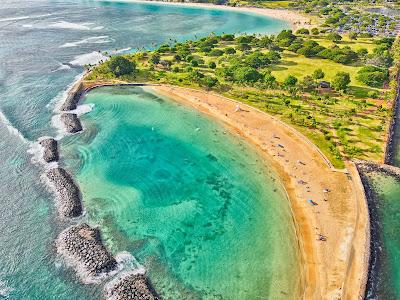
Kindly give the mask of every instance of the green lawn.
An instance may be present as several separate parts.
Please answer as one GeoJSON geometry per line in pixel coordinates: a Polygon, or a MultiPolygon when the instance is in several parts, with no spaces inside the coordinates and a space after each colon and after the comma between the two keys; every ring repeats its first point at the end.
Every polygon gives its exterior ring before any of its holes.
{"type": "Polygon", "coordinates": [[[236,1],[232,0],[228,2],[230,5],[235,4],[238,6],[255,6],[265,8],[269,8],[273,9],[280,8],[289,8],[290,4],[294,1],[282,1],[278,0],[278,1],[273,0],[269,1],[236,1]]]}
{"type": "Polygon", "coordinates": [[[288,51],[284,51],[281,62],[271,68],[272,74],[276,77],[278,81],[283,81],[288,75],[294,75],[300,79],[308,75],[312,75],[316,69],[322,69],[325,74],[324,80],[331,82],[337,72],[346,72],[350,74],[351,80],[351,84],[350,93],[355,96],[362,98],[366,98],[368,96],[368,92],[373,91],[383,91],[379,89],[369,87],[360,82],[356,79],[357,73],[361,68],[360,66],[343,65],[329,60],[317,58],[307,58],[301,55],[288,51]]]}
{"type": "MultiPolygon", "coordinates": [[[[136,73],[123,76],[117,79],[128,82],[151,82],[164,83],[195,88],[204,88],[200,80],[195,78],[199,72],[204,76],[218,79],[218,84],[211,88],[216,92],[253,106],[279,118],[304,134],[322,150],[336,168],[344,167],[343,158],[358,158],[378,161],[382,158],[385,132],[390,119],[391,109],[388,102],[384,100],[383,96],[378,99],[370,99],[368,93],[373,90],[380,91],[383,95],[386,91],[382,89],[372,89],[359,82],[355,78],[362,62],[352,65],[344,65],[327,59],[315,58],[307,58],[302,55],[286,50],[282,52],[280,61],[259,69],[258,72],[265,72],[269,69],[278,83],[272,88],[266,87],[263,82],[249,83],[240,83],[224,77],[215,71],[236,66],[238,62],[243,63],[249,54],[258,51],[269,53],[267,49],[253,44],[251,50],[247,53],[237,50],[236,54],[226,54],[216,57],[201,51],[194,43],[188,42],[191,58],[201,62],[199,66],[193,66],[190,60],[174,59],[178,50],[171,50],[161,53],[160,60],[169,61],[171,66],[167,67],[149,62],[152,53],[127,55],[128,59],[135,60],[137,67],[136,73]],[[324,80],[331,82],[337,72],[346,72],[350,74],[351,83],[347,93],[341,93],[334,91],[326,91],[322,93],[315,90],[306,92],[302,90],[301,82],[304,76],[311,75],[318,68],[323,70],[325,74],[324,80]],[[290,75],[295,75],[299,80],[296,92],[289,92],[282,83],[290,75]],[[211,61],[217,64],[217,69],[212,69],[207,66],[211,61]]],[[[86,78],[90,80],[112,80],[116,77],[111,73],[106,63],[95,68],[86,78]]],[[[354,49],[365,47],[371,51],[374,46],[372,40],[354,41],[349,41],[345,39],[340,47],[346,43],[354,49]]],[[[224,50],[230,47],[237,48],[239,44],[235,41],[220,40],[212,48],[224,50]]],[[[323,46],[329,47],[333,43],[320,36],[317,40],[323,46]]]]}
{"type": "MultiPolygon", "coordinates": [[[[359,38],[356,40],[350,40],[347,35],[342,35],[343,40],[338,43],[337,44],[341,47],[348,46],[354,50],[355,51],[359,50],[359,49],[363,48],[367,49],[369,53],[372,53],[373,49],[377,46],[373,44],[373,39],[369,38],[359,38]]],[[[335,43],[326,39],[326,38],[319,36],[311,37],[321,45],[325,47],[331,47],[335,45],[335,43]]]]}

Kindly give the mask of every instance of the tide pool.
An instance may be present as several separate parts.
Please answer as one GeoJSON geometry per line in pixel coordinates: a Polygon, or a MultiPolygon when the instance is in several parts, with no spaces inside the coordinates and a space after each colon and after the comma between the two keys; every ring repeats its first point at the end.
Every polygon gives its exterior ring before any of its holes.
{"type": "Polygon", "coordinates": [[[85,130],[82,134],[67,137],[62,142],[62,151],[65,163],[74,174],[81,188],[88,221],[101,227],[107,245],[115,254],[126,250],[135,257],[140,265],[145,267],[154,286],[164,299],[297,299],[300,279],[299,252],[288,200],[279,179],[258,153],[240,137],[232,134],[221,124],[192,109],[184,107],[168,99],[160,97],[140,87],[103,87],[91,91],[82,101],[86,104],[94,104],[94,109],[82,118],[85,130]]]}

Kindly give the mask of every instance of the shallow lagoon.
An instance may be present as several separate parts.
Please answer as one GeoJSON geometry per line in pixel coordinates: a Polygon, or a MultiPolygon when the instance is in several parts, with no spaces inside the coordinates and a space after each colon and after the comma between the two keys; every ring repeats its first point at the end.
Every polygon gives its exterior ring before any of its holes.
{"type": "Polygon", "coordinates": [[[0,84],[0,155],[1,159],[0,178],[1,193],[0,200],[0,299],[98,299],[102,286],[85,286],[79,283],[74,274],[67,269],[54,253],[53,241],[59,232],[68,225],[59,222],[55,212],[53,197],[39,180],[43,168],[31,162],[31,155],[26,153],[36,139],[45,135],[53,136],[57,134],[51,123],[55,104],[62,98],[67,87],[83,70],[83,65],[99,58],[98,51],[133,50],[144,47],[149,48],[172,39],[183,39],[207,35],[211,32],[262,32],[275,33],[287,27],[287,23],[254,15],[225,11],[170,7],[154,4],[128,4],[104,1],[70,0],[2,0],[0,6],[0,84]]]}
{"type": "Polygon", "coordinates": [[[258,153],[241,138],[230,133],[220,124],[193,110],[177,104],[171,100],[159,97],[138,87],[106,87],[93,90],[85,97],[84,104],[94,104],[94,110],[83,117],[85,133],[64,139],[63,149],[66,162],[75,173],[82,190],[89,222],[100,225],[108,245],[114,252],[129,251],[148,271],[150,277],[157,289],[165,299],[295,299],[299,286],[299,254],[288,200],[279,180],[258,153]]]}

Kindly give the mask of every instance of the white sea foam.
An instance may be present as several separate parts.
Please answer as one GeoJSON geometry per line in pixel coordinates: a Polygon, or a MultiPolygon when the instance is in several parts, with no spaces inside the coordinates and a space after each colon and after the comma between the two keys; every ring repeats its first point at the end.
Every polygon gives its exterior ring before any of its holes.
{"type": "Polygon", "coordinates": [[[120,49],[111,51],[108,52],[111,54],[118,54],[130,51],[132,49],[131,47],[127,47],[127,48],[120,49]]]}
{"type": "Polygon", "coordinates": [[[68,65],[64,64],[60,64],[60,66],[56,69],[51,72],[55,72],[57,71],[70,69],[72,68],[68,65]]]}
{"type": "Polygon", "coordinates": [[[55,138],[58,140],[60,140],[65,136],[68,134],[62,121],[61,120],[61,114],[56,114],[52,116],[51,121],[52,127],[53,127],[57,130],[57,134],[55,138]]]}
{"type": "Polygon", "coordinates": [[[109,58],[100,52],[93,51],[93,52],[80,55],[76,56],[69,64],[83,66],[85,65],[92,64],[92,65],[100,63],[101,61],[105,61],[109,58]]]}
{"type": "Polygon", "coordinates": [[[11,293],[14,289],[8,286],[6,281],[2,280],[0,280],[0,298],[5,299],[7,299],[10,295],[11,293]]]}
{"type": "MultiPolygon", "coordinates": [[[[68,96],[68,94],[74,87],[78,81],[82,79],[85,74],[84,72],[75,77],[73,82],[63,91],[62,91],[47,104],[46,107],[54,107],[53,112],[56,113],[52,116],[51,121],[52,127],[57,130],[57,134],[55,139],[59,140],[68,134],[65,128],[63,123],[60,118],[61,114],[60,108],[68,96]]],[[[92,106],[80,108],[79,107],[84,105],[79,105],[75,111],[70,111],[80,115],[91,110],[92,106]]]]}
{"type": "Polygon", "coordinates": [[[88,272],[79,262],[77,262],[75,257],[70,255],[67,251],[58,247],[57,251],[60,256],[57,260],[61,261],[62,260],[67,267],[69,267],[73,268],[76,272],[76,274],[84,284],[99,284],[101,283],[108,278],[111,277],[115,276],[120,270],[119,268],[110,272],[104,272],[97,275],[93,275],[89,273],[88,272]]]}
{"type": "Polygon", "coordinates": [[[1,110],[0,113],[0,122],[4,124],[9,132],[14,135],[18,137],[22,141],[25,143],[29,144],[31,142],[26,138],[25,138],[21,132],[16,128],[13,125],[4,114],[1,110]]]}
{"type": "Polygon", "coordinates": [[[82,79],[85,73],[84,72],[82,73],[77,75],[74,79],[72,83],[64,90],[58,93],[46,106],[48,108],[54,107],[54,111],[55,113],[59,113],[60,112],[60,108],[64,102],[67,97],[69,92],[75,85],[78,81],[82,79]]]}
{"type": "Polygon", "coordinates": [[[119,265],[118,270],[119,271],[114,278],[107,283],[105,285],[105,289],[106,291],[112,288],[122,279],[127,276],[141,274],[143,275],[146,274],[146,269],[136,260],[134,256],[129,253],[129,252],[124,251],[119,253],[115,256],[115,258],[119,265]]]}
{"type": "Polygon", "coordinates": [[[27,153],[31,155],[31,162],[35,164],[41,164],[44,166],[45,170],[47,170],[58,167],[58,162],[54,162],[48,163],[43,160],[43,158],[44,148],[40,145],[40,141],[41,141],[47,138],[51,138],[48,136],[44,136],[39,138],[36,142],[32,142],[29,147],[27,151],[27,153]]]}
{"type": "Polygon", "coordinates": [[[94,37],[90,37],[77,41],[73,42],[69,42],[62,45],[59,47],[62,48],[75,47],[82,44],[99,44],[108,43],[112,41],[109,38],[108,40],[108,36],[92,36],[94,37]]]}
{"type": "Polygon", "coordinates": [[[78,115],[78,117],[90,112],[91,111],[93,110],[94,106],[94,104],[90,103],[86,104],[84,104],[78,105],[76,109],[74,110],[69,111],[67,112],[73,113],[78,115]]]}
{"type": "Polygon", "coordinates": [[[0,22],[15,21],[28,19],[31,17],[29,16],[21,16],[17,17],[13,17],[0,19],[0,22]]]}
{"type": "Polygon", "coordinates": [[[28,16],[30,15],[24,16],[12,17],[0,19],[0,22],[15,21],[30,19],[34,19],[44,17],[54,15],[49,13],[49,14],[34,15],[28,16]]]}
{"type": "Polygon", "coordinates": [[[146,273],[146,269],[140,264],[132,254],[126,251],[123,251],[116,254],[115,258],[119,266],[119,271],[120,269],[121,273],[135,271],[137,275],[138,274],[144,274],[146,273]]]}
{"type": "Polygon", "coordinates": [[[98,30],[104,28],[101,26],[93,27],[94,23],[74,23],[66,21],[60,21],[58,22],[49,24],[47,27],[52,28],[64,29],[77,30],[82,30],[80,31],[87,30],[98,30]]]}

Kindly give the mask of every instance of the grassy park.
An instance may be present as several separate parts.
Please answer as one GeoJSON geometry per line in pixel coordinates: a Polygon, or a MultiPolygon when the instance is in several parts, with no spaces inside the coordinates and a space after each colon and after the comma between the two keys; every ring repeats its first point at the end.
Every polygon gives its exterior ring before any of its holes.
{"type": "Polygon", "coordinates": [[[395,40],[389,37],[385,39],[353,37],[301,30],[295,34],[290,31],[283,31],[274,37],[249,35],[239,36],[228,35],[216,36],[212,35],[195,41],[162,45],[153,51],[147,51],[115,57],[96,67],[87,66],[92,70],[85,79],[89,81],[136,82],[162,83],[209,90],[249,104],[277,117],[296,128],[314,142],[327,156],[336,167],[340,168],[344,166],[343,160],[353,158],[380,160],[383,154],[386,130],[390,119],[393,96],[393,90],[389,83],[393,79],[387,70],[393,66],[392,49],[395,40]]]}

